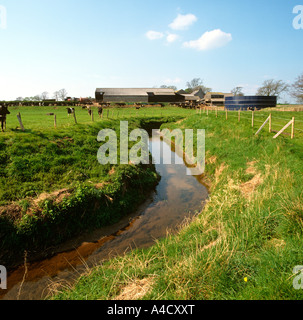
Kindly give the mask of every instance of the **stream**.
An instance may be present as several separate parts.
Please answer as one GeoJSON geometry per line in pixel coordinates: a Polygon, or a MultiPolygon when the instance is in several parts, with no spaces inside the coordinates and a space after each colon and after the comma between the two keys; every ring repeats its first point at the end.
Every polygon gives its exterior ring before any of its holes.
{"type": "Polygon", "coordinates": [[[118,223],[112,226],[100,229],[90,233],[82,235],[61,245],[56,255],[48,259],[31,263],[27,263],[8,274],[7,284],[8,288],[3,296],[0,289],[0,299],[7,300],[38,300],[45,299],[62,286],[67,288],[71,286],[87,268],[102,264],[103,261],[118,255],[122,255],[134,248],[144,248],[152,246],[156,240],[165,237],[168,231],[173,233],[185,219],[191,218],[202,210],[208,195],[208,189],[203,185],[201,176],[186,176],[186,164],[174,164],[164,165],[163,158],[167,157],[183,159],[183,155],[177,155],[158,135],[150,139],[150,150],[153,156],[157,157],[160,149],[161,164],[156,164],[156,170],[161,175],[161,179],[156,189],[150,196],[135,212],[125,217],[118,223]]]}

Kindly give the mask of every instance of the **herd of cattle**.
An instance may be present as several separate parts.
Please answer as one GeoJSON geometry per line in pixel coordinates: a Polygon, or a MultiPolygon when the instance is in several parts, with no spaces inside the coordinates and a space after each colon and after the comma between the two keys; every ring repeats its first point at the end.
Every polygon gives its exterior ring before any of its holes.
{"type": "MultiPolygon", "coordinates": [[[[75,108],[71,107],[65,109],[67,109],[68,116],[75,113],[75,108]]],[[[83,106],[82,109],[86,109],[87,110],[89,115],[91,116],[92,114],[92,108],[89,106],[83,106]]],[[[97,108],[99,117],[101,117],[103,113],[103,107],[101,106],[97,108]]]]}
{"type": "MultiPolygon", "coordinates": [[[[8,107],[12,106],[11,104],[7,103],[3,103],[1,104],[0,105],[0,115],[1,127],[2,133],[6,128],[6,121],[7,115],[11,114],[10,113],[8,109],[8,107]]],[[[102,117],[104,108],[106,108],[110,106],[110,104],[108,103],[99,104],[101,105],[97,107],[99,117],[101,118],[102,117]]],[[[91,116],[92,114],[92,108],[91,104],[86,104],[88,105],[82,105],[82,109],[83,109],[87,110],[89,115],[91,116]]],[[[75,108],[73,107],[68,107],[67,110],[68,116],[72,114],[75,114],[75,108]]],[[[179,107],[192,108],[198,107],[191,104],[186,105],[184,104],[180,104],[179,107]]],[[[137,110],[143,107],[145,107],[145,105],[140,103],[135,103],[134,105],[137,110]]],[[[126,105],[125,103],[115,103],[121,107],[122,107],[126,105]]],[[[162,108],[163,106],[164,108],[164,104],[160,104],[162,108]]],[[[53,113],[49,114],[47,115],[53,115],[53,113]]],[[[176,104],[172,104],[175,105],[176,107],[176,104]]]]}

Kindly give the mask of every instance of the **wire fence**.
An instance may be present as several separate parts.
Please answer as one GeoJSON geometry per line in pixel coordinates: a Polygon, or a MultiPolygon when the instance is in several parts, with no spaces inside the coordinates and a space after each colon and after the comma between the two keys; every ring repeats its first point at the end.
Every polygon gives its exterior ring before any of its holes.
{"type": "Polygon", "coordinates": [[[266,112],[262,111],[242,111],[244,110],[236,111],[217,109],[215,108],[211,110],[202,109],[204,110],[196,110],[197,114],[205,114],[210,117],[220,118],[224,117],[226,121],[232,119],[241,124],[244,121],[253,128],[257,129],[256,130],[268,120],[269,124],[269,131],[275,133],[290,135],[292,138],[297,137],[303,137],[303,113],[285,111],[282,115],[282,112],[270,111],[266,112]],[[279,131],[284,128],[283,132],[279,131]],[[290,124],[291,120],[293,123],[290,124]]]}

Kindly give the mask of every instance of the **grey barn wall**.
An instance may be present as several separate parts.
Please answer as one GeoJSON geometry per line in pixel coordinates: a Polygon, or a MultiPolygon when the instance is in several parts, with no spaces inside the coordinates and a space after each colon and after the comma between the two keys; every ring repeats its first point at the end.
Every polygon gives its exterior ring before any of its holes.
{"type": "Polygon", "coordinates": [[[140,102],[145,103],[149,102],[148,100],[148,96],[145,97],[141,96],[109,96],[105,95],[102,102],[122,102],[129,103],[133,102],[140,103],[140,102]]]}
{"type": "Polygon", "coordinates": [[[96,89],[95,96],[97,102],[102,103],[102,102],[107,103],[113,102],[114,103],[149,103],[176,102],[182,102],[186,100],[185,97],[173,91],[173,89],[141,88],[105,88],[103,89],[96,89]]]}

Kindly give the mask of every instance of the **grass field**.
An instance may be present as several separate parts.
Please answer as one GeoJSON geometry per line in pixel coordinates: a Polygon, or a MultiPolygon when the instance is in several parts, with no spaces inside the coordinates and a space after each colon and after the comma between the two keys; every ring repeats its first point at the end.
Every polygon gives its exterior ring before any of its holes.
{"type": "MultiPolygon", "coordinates": [[[[16,116],[20,111],[21,115],[22,121],[26,130],[31,130],[46,131],[54,128],[54,116],[48,116],[49,113],[55,113],[57,120],[57,128],[60,129],[74,127],[75,123],[74,119],[72,115],[68,116],[66,108],[58,106],[59,107],[12,107],[9,109],[11,113],[8,117],[7,122],[7,130],[14,132],[17,128],[21,128],[16,116]]],[[[128,108],[114,108],[104,109],[103,120],[112,120],[120,118],[129,119],[157,117],[158,118],[164,117],[185,116],[195,113],[194,110],[171,107],[159,108],[161,107],[148,107],[137,110],[133,107],[128,108]]],[[[80,107],[75,107],[75,111],[77,122],[81,125],[92,124],[92,120],[87,110],[84,110],[80,107]]],[[[98,122],[103,121],[98,117],[97,108],[93,108],[94,114],[94,122],[98,122]]]]}
{"type": "Polygon", "coordinates": [[[129,130],[140,127],[150,120],[157,121],[175,121],[189,111],[178,109],[157,110],[159,116],[153,117],[155,110],[148,110],[149,117],[131,115],[130,110],[111,110],[110,115],[105,114],[103,119],[96,117],[93,122],[86,109],[76,108],[77,125],[72,116],[68,117],[66,109],[61,107],[54,108],[34,107],[10,108],[11,113],[7,119],[7,131],[0,134],[0,258],[2,265],[10,266],[16,260],[23,260],[24,251],[36,252],[48,246],[57,244],[84,230],[110,224],[118,220],[121,216],[134,210],[136,206],[145,199],[158,181],[158,177],[153,166],[148,167],[129,165],[100,165],[97,159],[97,152],[102,144],[96,140],[100,130],[109,128],[115,130],[119,139],[120,120],[123,112],[125,113],[124,119],[129,120],[129,130]],[[25,131],[21,130],[16,116],[20,111],[25,131]],[[54,117],[46,114],[55,112],[57,117],[57,128],[54,128],[54,117]],[[57,236],[53,237],[54,232],[57,236]]]}
{"type": "MultiPolygon", "coordinates": [[[[299,130],[292,141],[289,135],[284,135],[275,140],[266,126],[258,136],[254,136],[258,126],[252,128],[250,114],[244,114],[239,124],[237,113],[230,113],[228,122],[223,112],[216,118],[215,113],[190,115],[185,121],[174,124],[164,124],[171,129],[177,128],[206,129],[206,173],[205,180],[210,186],[210,198],[204,210],[191,222],[184,223],[177,235],[170,235],[165,239],[156,242],[154,246],[148,249],[133,251],[125,256],[116,258],[88,271],[71,290],[64,291],[53,299],[137,299],[160,300],[211,300],[215,299],[232,300],[276,300],[303,299],[303,291],[294,289],[293,283],[297,275],[293,273],[293,268],[303,263],[303,185],[302,180],[303,138],[299,130]]],[[[295,115],[298,121],[303,121],[301,113],[273,113],[273,130],[280,129],[295,115]]],[[[269,116],[265,110],[255,116],[261,123],[269,116]]]]}
{"type": "Polygon", "coordinates": [[[0,134],[0,162],[1,170],[0,205],[28,197],[38,196],[43,192],[49,192],[68,187],[71,183],[89,181],[100,183],[111,169],[110,165],[102,166],[96,161],[97,151],[101,144],[96,141],[99,130],[106,128],[113,128],[119,132],[119,119],[129,120],[135,126],[140,126],[138,120],[149,119],[158,114],[154,119],[156,121],[169,116],[170,118],[183,116],[193,112],[174,108],[158,109],[142,109],[138,111],[134,109],[110,109],[108,118],[106,109],[103,120],[96,116],[93,123],[87,111],[76,107],[77,126],[72,115],[68,117],[66,108],[23,107],[23,108],[10,108],[11,115],[7,118],[7,129],[5,133],[0,134]],[[16,115],[20,112],[25,131],[21,131],[16,115]],[[46,116],[53,111],[57,117],[57,129],[54,128],[54,116],[46,116]]]}
{"type": "MultiPolygon", "coordinates": [[[[252,129],[250,112],[242,112],[239,123],[237,112],[229,112],[227,121],[224,111],[218,111],[218,118],[213,110],[197,114],[195,110],[167,107],[163,108],[123,109],[110,109],[108,119],[106,110],[102,120],[95,115],[93,123],[86,110],[76,108],[77,126],[64,108],[11,108],[6,132],[0,135],[1,180],[0,199],[2,205],[14,202],[23,209],[21,215],[7,222],[0,213],[0,239],[18,225],[19,242],[34,236],[35,242],[41,235],[42,229],[46,237],[52,229],[49,224],[43,229],[45,219],[58,221],[57,229],[61,222],[60,216],[68,216],[75,207],[83,208],[90,207],[97,197],[101,197],[105,208],[108,195],[126,208],[131,209],[137,185],[131,185],[131,181],[141,180],[140,184],[152,186],[156,179],[153,170],[131,166],[101,167],[96,164],[96,153],[99,145],[96,141],[98,131],[103,128],[112,128],[118,132],[120,120],[130,120],[130,128],[140,127],[143,122],[154,121],[164,122],[162,127],[187,129],[206,129],[206,166],[205,181],[210,187],[210,198],[204,210],[192,221],[185,222],[177,235],[169,235],[149,249],[135,250],[124,256],[116,258],[88,271],[71,289],[58,294],[52,299],[143,299],[158,300],[173,299],[177,300],[250,299],[303,299],[302,290],[295,290],[293,268],[303,264],[303,185],[302,181],[303,137],[303,113],[297,112],[259,111],[255,113],[255,123],[252,129]],[[55,201],[44,200],[41,211],[32,213],[30,198],[63,188],[74,190],[74,194],[56,205],[55,201]],[[274,133],[268,133],[268,125],[255,137],[255,133],[268,116],[272,112],[272,130],[278,131],[295,116],[295,139],[290,138],[290,128],[274,141],[274,133]],[[122,199],[118,197],[126,184],[129,188],[130,196],[122,199]],[[20,111],[26,131],[21,132],[16,116],[20,111]],[[57,116],[57,129],[54,128],[54,118],[45,114],[55,112],[57,116]],[[103,188],[98,191],[94,186],[101,183],[103,188]]],[[[83,220],[74,228],[72,221],[67,226],[75,232],[81,229],[83,220]]],[[[111,211],[118,211],[117,206],[106,209],[106,215],[111,211]]],[[[10,245],[14,245],[16,239],[10,238],[10,245]]]]}

